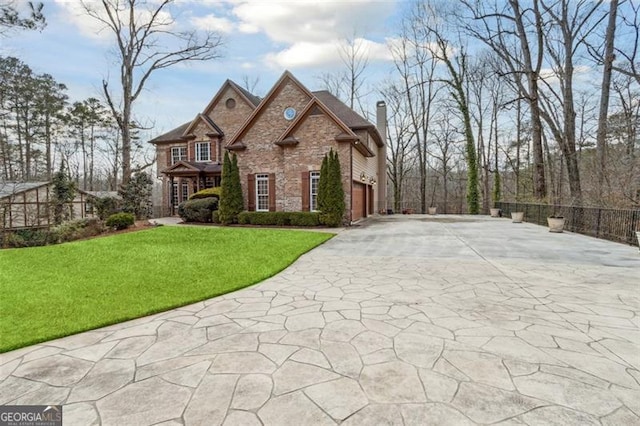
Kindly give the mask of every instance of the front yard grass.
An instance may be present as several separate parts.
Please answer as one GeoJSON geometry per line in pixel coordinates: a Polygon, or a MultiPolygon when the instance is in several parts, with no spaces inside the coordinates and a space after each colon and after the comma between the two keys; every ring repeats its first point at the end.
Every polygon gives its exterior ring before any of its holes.
{"type": "Polygon", "coordinates": [[[159,312],[227,293],[261,281],[284,269],[301,255],[332,237],[329,233],[260,229],[177,227],[161,227],[153,229],[52,246],[0,251],[0,353],[25,346],[159,312]]]}

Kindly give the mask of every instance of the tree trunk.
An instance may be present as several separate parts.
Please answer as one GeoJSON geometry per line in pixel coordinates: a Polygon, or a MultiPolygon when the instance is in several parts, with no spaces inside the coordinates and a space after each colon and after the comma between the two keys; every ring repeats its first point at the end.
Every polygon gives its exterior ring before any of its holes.
{"type": "Polygon", "coordinates": [[[532,127],[531,132],[533,148],[534,172],[533,176],[534,184],[534,196],[538,199],[543,200],[547,195],[547,193],[544,170],[544,164],[542,148],[542,124],[540,114],[538,76],[539,71],[542,61],[542,23],[537,0],[533,1],[533,10],[535,14],[536,22],[536,30],[538,50],[538,54],[536,67],[533,66],[532,55],[526,33],[518,0],[508,0],[514,13],[515,20],[518,36],[520,40],[520,46],[523,52],[524,71],[527,78],[528,88],[528,95],[527,100],[530,106],[531,122],[532,127]]]}
{"type": "Polygon", "coordinates": [[[605,172],[605,166],[606,160],[605,156],[607,129],[608,111],[612,70],[614,58],[614,46],[618,0],[611,0],[610,4],[609,17],[605,38],[605,48],[603,66],[603,72],[597,131],[596,137],[597,155],[598,159],[597,164],[597,197],[600,202],[602,199],[605,172]]]}

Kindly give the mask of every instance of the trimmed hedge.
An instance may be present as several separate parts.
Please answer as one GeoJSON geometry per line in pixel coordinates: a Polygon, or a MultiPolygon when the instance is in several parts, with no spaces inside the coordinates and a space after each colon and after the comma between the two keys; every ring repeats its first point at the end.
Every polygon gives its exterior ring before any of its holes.
{"type": "Polygon", "coordinates": [[[118,230],[126,229],[131,226],[135,223],[135,216],[131,213],[127,213],[123,212],[121,213],[117,213],[112,215],[107,218],[105,225],[110,228],[114,228],[118,230]]]}
{"type": "Polygon", "coordinates": [[[189,197],[189,200],[202,199],[207,198],[211,198],[211,197],[220,199],[221,195],[221,187],[214,187],[210,188],[207,188],[194,193],[189,197]]]}
{"type": "Polygon", "coordinates": [[[216,210],[212,212],[212,223],[216,224],[220,224],[219,213],[219,212],[220,211],[216,210]]]}
{"type": "Polygon", "coordinates": [[[178,215],[186,222],[199,222],[210,223],[212,220],[212,212],[218,209],[218,199],[214,197],[199,199],[189,200],[180,204],[178,207],[178,215]]]}
{"type": "Polygon", "coordinates": [[[265,225],[288,226],[298,226],[302,227],[315,226],[320,226],[320,213],[316,212],[245,212],[240,213],[238,216],[238,224],[265,225]]]}

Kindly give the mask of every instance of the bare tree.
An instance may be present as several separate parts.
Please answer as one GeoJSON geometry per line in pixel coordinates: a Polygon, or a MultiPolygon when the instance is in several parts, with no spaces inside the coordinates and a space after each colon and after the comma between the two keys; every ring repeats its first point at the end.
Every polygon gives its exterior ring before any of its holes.
{"type": "MultiPolygon", "coordinates": [[[[449,188],[452,171],[457,165],[456,158],[459,158],[457,145],[456,147],[457,138],[461,132],[453,124],[456,120],[452,117],[451,106],[443,103],[436,114],[433,121],[433,130],[432,134],[434,142],[429,151],[430,156],[435,159],[437,163],[435,168],[436,172],[442,176],[442,207],[445,214],[449,212],[449,188]]],[[[432,199],[432,205],[434,204],[432,199]]]]}
{"type": "Polygon", "coordinates": [[[625,2],[625,11],[621,14],[622,24],[618,30],[620,34],[616,41],[615,54],[618,60],[614,62],[612,68],[617,72],[634,78],[636,82],[640,84],[640,53],[639,51],[640,47],[639,43],[640,39],[640,4],[636,1],[625,2]]]}
{"type": "Polygon", "coordinates": [[[466,197],[468,214],[479,214],[478,169],[476,144],[472,124],[468,91],[469,68],[468,63],[468,55],[460,39],[459,46],[454,47],[444,34],[446,29],[443,25],[443,19],[434,22],[425,24],[426,31],[433,36],[435,43],[430,47],[434,58],[445,65],[448,76],[441,79],[447,87],[450,95],[456,106],[463,125],[463,132],[465,143],[465,158],[467,166],[467,190],[466,197]]]}
{"type": "Polygon", "coordinates": [[[426,214],[427,200],[428,154],[429,130],[433,111],[432,106],[442,86],[436,82],[436,70],[438,62],[435,58],[431,49],[434,42],[432,35],[425,28],[425,24],[438,18],[429,4],[425,2],[417,2],[409,11],[403,22],[399,41],[391,46],[395,66],[401,78],[403,94],[406,98],[407,111],[410,121],[417,158],[419,178],[420,212],[426,214]]]}
{"type": "Polygon", "coordinates": [[[596,141],[598,161],[597,167],[598,193],[598,198],[601,199],[605,173],[605,149],[607,130],[609,98],[614,57],[614,49],[616,22],[618,6],[618,0],[611,0],[610,3],[608,23],[605,36],[603,62],[603,70],[598,122],[598,127],[596,137],[596,141]]]}
{"type": "Polygon", "coordinates": [[[400,212],[402,208],[402,202],[405,190],[405,182],[411,167],[411,163],[410,148],[413,142],[414,133],[412,129],[407,107],[406,98],[403,92],[402,86],[393,83],[389,83],[382,93],[386,103],[389,113],[389,126],[387,126],[387,146],[388,144],[387,173],[392,187],[394,199],[394,212],[400,212]]]}
{"type": "Polygon", "coordinates": [[[194,30],[178,31],[174,29],[176,23],[170,13],[170,7],[174,0],[101,0],[97,3],[86,0],[81,0],[86,13],[104,26],[114,38],[120,69],[118,90],[110,89],[108,78],[103,80],[103,90],[108,105],[121,133],[122,165],[122,182],[127,183],[132,175],[131,156],[132,152],[131,139],[131,125],[134,120],[133,107],[143,90],[147,81],[155,71],[173,66],[179,63],[211,60],[219,57],[222,40],[218,34],[211,32],[199,33],[194,30]]]}
{"type": "Polygon", "coordinates": [[[248,91],[253,94],[256,94],[256,90],[260,82],[260,76],[250,77],[251,76],[245,74],[241,77],[242,87],[248,91]]]}
{"type": "Polygon", "coordinates": [[[46,26],[46,21],[42,12],[43,8],[43,3],[34,3],[30,1],[25,4],[28,6],[27,16],[21,15],[18,7],[19,3],[15,1],[4,1],[0,6],[0,36],[7,36],[10,31],[18,29],[41,30],[46,26]]]}
{"type": "Polygon", "coordinates": [[[369,53],[366,47],[365,40],[358,37],[354,34],[351,38],[343,39],[338,42],[337,46],[338,54],[342,63],[342,69],[332,72],[326,72],[321,74],[316,77],[329,92],[346,102],[353,110],[358,112],[365,117],[369,119],[369,113],[363,102],[368,93],[365,92],[366,82],[366,73],[369,63],[369,53]]]}
{"type": "Polygon", "coordinates": [[[474,21],[460,21],[469,34],[487,45],[501,58],[505,66],[503,77],[525,75],[526,79],[516,78],[509,79],[517,88],[517,93],[529,103],[534,167],[534,196],[539,199],[544,199],[547,194],[542,147],[542,123],[539,100],[539,85],[540,73],[543,63],[544,44],[543,39],[543,21],[538,0],[532,0],[531,7],[521,8],[519,0],[510,0],[506,2],[475,0],[461,0],[474,21]]]}
{"type": "Polygon", "coordinates": [[[576,116],[573,81],[575,72],[575,66],[574,62],[580,48],[584,47],[585,37],[602,21],[603,17],[595,16],[602,1],[591,2],[587,0],[576,1],[570,0],[554,0],[548,3],[540,0],[541,5],[549,20],[548,31],[544,39],[547,55],[554,71],[553,75],[559,82],[558,89],[546,79],[541,80],[545,85],[544,95],[547,107],[541,114],[551,131],[562,152],[567,171],[568,182],[573,205],[582,205],[582,192],[580,174],[576,152],[576,116]],[[559,105],[561,114],[557,114],[557,105],[559,105]]]}

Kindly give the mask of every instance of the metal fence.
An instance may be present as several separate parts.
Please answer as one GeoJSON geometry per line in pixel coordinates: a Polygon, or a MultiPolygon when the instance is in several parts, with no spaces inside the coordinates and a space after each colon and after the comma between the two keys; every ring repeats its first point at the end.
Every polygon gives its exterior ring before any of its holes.
{"type": "Polygon", "coordinates": [[[524,221],[546,226],[548,217],[553,215],[565,217],[565,230],[617,242],[625,243],[638,246],[635,232],[640,230],[640,210],[630,210],[599,208],[577,207],[557,205],[518,203],[497,202],[495,207],[501,209],[504,215],[508,215],[512,212],[519,211],[524,212],[524,221]]]}

